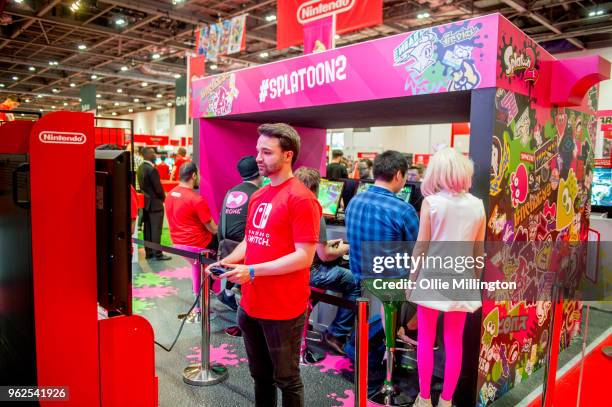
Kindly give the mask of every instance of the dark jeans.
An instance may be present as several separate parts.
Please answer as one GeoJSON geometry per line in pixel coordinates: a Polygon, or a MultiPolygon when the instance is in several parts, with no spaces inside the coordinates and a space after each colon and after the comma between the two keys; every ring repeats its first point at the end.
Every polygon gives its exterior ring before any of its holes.
{"type": "MultiPolygon", "coordinates": [[[[162,232],[164,215],[164,210],[160,211],[150,212],[151,211],[143,211],[144,231],[143,236],[145,241],[149,241],[155,243],[160,244],[162,232]]],[[[145,247],[145,252],[147,257],[156,256],[162,256],[163,254],[161,251],[145,247]]]]}
{"type": "Polygon", "coordinates": [[[237,314],[238,324],[242,331],[249,364],[250,373],[254,380],[256,407],[277,407],[277,387],[281,390],[283,407],[304,407],[304,387],[300,376],[299,359],[299,352],[305,318],[303,314],[294,319],[286,320],[276,320],[260,319],[251,317],[240,307],[237,314]]]}
{"type": "MultiPolygon", "coordinates": [[[[313,286],[341,293],[344,299],[355,300],[361,296],[361,289],[357,281],[354,277],[350,270],[338,266],[328,267],[323,264],[318,266],[318,270],[311,270],[310,283],[313,286]]],[[[354,325],[354,313],[352,309],[338,307],[337,313],[335,319],[329,327],[327,331],[335,337],[343,338],[349,335],[354,325]]]]}

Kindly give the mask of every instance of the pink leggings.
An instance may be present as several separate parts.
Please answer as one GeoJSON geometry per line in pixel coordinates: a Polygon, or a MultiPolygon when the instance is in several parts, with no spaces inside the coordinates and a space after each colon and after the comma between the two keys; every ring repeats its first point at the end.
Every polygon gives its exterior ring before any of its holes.
{"type": "MultiPolygon", "coordinates": [[[[462,345],[463,331],[467,312],[455,311],[444,312],[444,331],[445,361],[443,390],[440,397],[447,401],[452,399],[459,378],[462,361],[462,345]]],[[[431,397],[430,391],[433,368],[434,355],[433,351],[436,335],[437,320],[440,311],[418,305],[418,340],[417,357],[420,393],[422,397],[427,399],[431,397]]]]}

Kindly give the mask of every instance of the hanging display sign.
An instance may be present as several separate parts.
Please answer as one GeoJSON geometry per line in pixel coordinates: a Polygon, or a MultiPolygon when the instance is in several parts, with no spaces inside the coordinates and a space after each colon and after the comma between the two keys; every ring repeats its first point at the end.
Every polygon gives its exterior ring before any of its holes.
{"type": "Polygon", "coordinates": [[[95,112],[97,106],[96,89],[96,85],[92,84],[88,84],[90,85],[85,85],[80,88],[81,110],[83,112],[95,112]]]}
{"type": "Polygon", "coordinates": [[[134,134],[134,143],[141,143],[145,144],[149,146],[162,146],[170,144],[169,136],[162,136],[144,135],[134,134]]]}
{"type": "Polygon", "coordinates": [[[175,113],[175,125],[183,125],[187,123],[187,82],[186,77],[182,76],[175,80],[175,91],[176,97],[175,104],[176,108],[175,113]]]}
{"type": "Polygon", "coordinates": [[[340,34],[382,24],[382,0],[286,0],[277,2],[277,49],[283,49],[290,46],[302,44],[304,40],[304,25],[324,18],[333,17],[336,21],[336,32],[340,34]]]}
{"type": "Polygon", "coordinates": [[[335,27],[334,26],[335,20],[332,16],[323,18],[307,23],[303,25],[304,33],[304,54],[320,52],[334,48],[335,27]]]}
{"type": "Polygon", "coordinates": [[[216,61],[219,55],[228,55],[238,53],[244,50],[246,46],[246,13],[231,19],[221,21],[218,23],[207,25],[203,25],[196,31],[196,51],[197,55],[205,55],[207,60],[216,61]]]}

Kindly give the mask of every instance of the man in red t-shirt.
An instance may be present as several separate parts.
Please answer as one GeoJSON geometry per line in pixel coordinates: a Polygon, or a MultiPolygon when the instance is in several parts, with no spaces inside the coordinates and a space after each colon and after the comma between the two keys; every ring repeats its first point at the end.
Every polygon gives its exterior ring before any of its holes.
{"type": "Polygon", "coordinates": [[[249,202],[245,238],[232,253],[219,262],[232,270],[225,273],[223,277],[242,286],[242,297],[237,319],[243,334],[251,374],[255,383],[255,398],[257,407],[276,406],[276,386],[282,391],[282,406],[304,407],[304,390],[299,367],[299,352],[307,305],[310,293],[309,274],[319,236],[321,207],[314,194],[292,175],[292,166],[297,159],[300,147],[300,137],[293,128],[285,124],[264,124],[258,128],[257,156],[256,160],[260,174],[270,178],[271,184],[253,193],[249,202]]]}
{"type": "Polygon", "coordinates": [[[172,173],[171,180],[176,181],[178,181],[180,177],[179,178],[180,173],[180,169],[183,164],[190,161],[186,156],[187,153],[185,148],[181,147],[179,147],[174,163],[174,167],[172,173]]]}
{"type": "MultiPolygon", "coordinates": [[[[190,162],[182,165],[179,184],[167,194],[165,201],[165,208],[168,221],[171,239],[175,246],[189,250],[196,250],[207,248],[216,250],[217,241],[216,237],[217,231],[217,226],[211,215],[207,202],[195,190],[199,185],[199,176],[197,167],[194,163],[190,162]]],[[[199,263],[192,266],[192,286],[195,297],[197,296],[200,288],[200,268],[199,263]]]]}
{"type": "Polygon", "coordinates": [[[156,165],[156,167],[160,176],[160,180],[169,180],[170,178],[170,167],[166,164],[165,159],[168,157],[164,154],[163,153],[160,157],[160,163],[156,165]]]}

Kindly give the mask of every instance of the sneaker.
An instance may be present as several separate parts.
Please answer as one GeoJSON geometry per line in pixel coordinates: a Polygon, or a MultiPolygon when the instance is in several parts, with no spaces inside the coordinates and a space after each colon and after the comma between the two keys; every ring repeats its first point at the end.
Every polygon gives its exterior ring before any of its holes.
{"type": "Polygon", "coordinates": [[[425,399],[420,396],[420,394],[419,394],[413,405],[413,407],[433,407],[431,400],[432,399],[425,399]]]}
{"type": "Polygon", "coordinates": [[[438,402],[437,407],[452,407],[452,400],[447,401],[447,400],[442,399],[442,397],[440,397],[438,402]]]}
{"type": "Polygon", "coordinates": [[[334,336],[328,332],[327,331],[324,335],[324,340],[328,346],[328,347],[332,349],[336,354],[344,356],[345,354],[343,347],[344,345],[340,339],[334,336]]]}
{"type": "Polygon", "coordinates": [[[234,295],[230,296],[227,295],[223,289],[217,296],[217,298],[222,304],[226,306],[233,311],[236,312],[238,308],[238,304],[237,303],[234,295]]]}
{"type": "Polygon", "coordinates": [[[155,260],[160,261],[165,261],[173,259],[171,258],[173,257],[163,254],[161,255],[159,255],[155,256],[155,260]]]}
{"type": "Polygon", "coordinates": [[[176,317],[181,320],[185,319],[185,323],[190,324],[200,323],[201,321],[201,312],[197,311],[193,311],[188,314],[186,313],[180,314],[176,317]]]}

